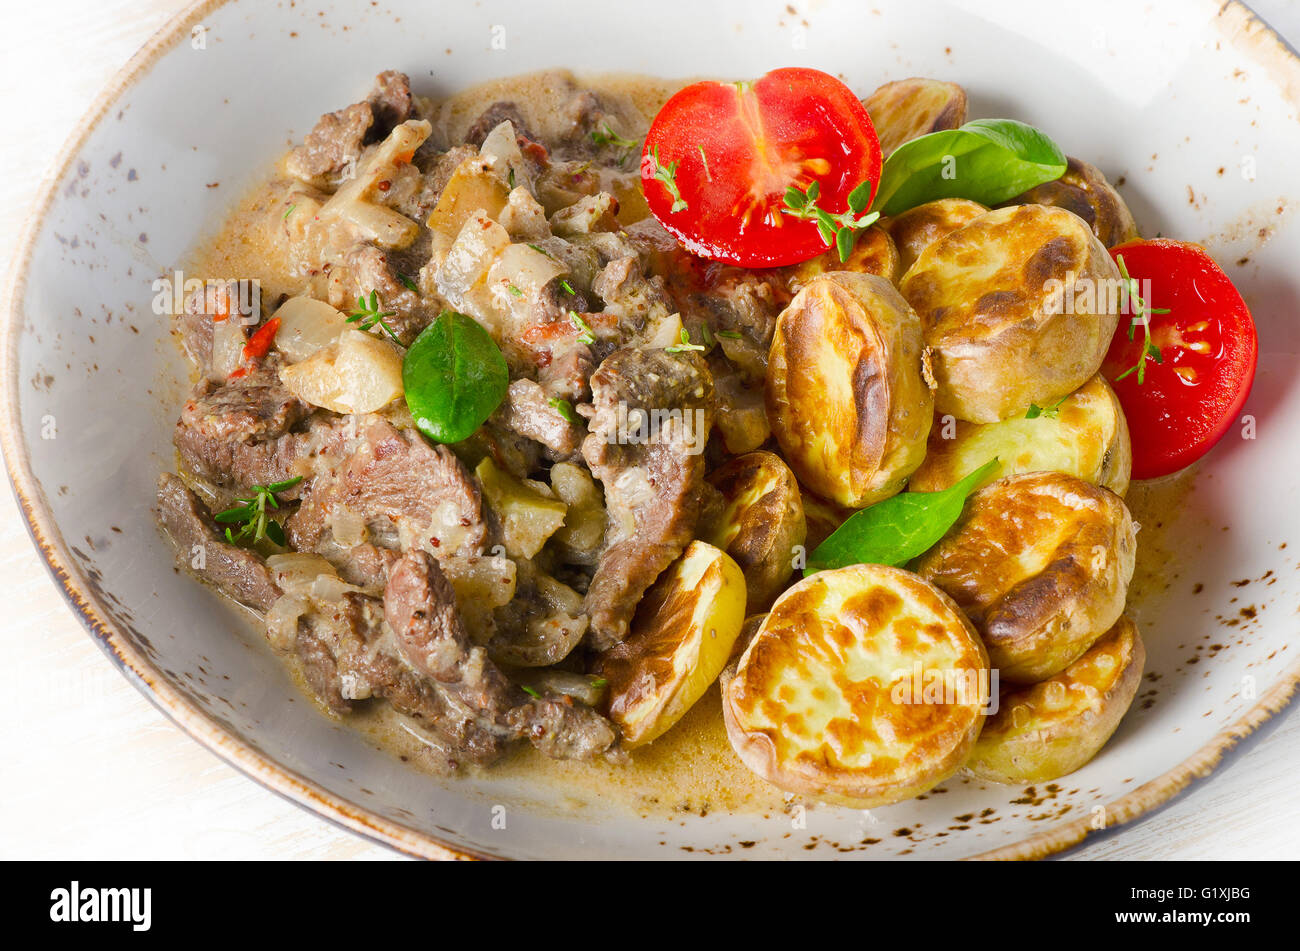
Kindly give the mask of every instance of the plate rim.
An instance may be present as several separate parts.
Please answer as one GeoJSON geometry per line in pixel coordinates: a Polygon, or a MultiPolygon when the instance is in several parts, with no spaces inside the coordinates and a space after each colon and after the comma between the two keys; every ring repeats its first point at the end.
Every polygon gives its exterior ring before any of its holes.
{"type": "MultiPolygon", "coordinates": [[[[113,621],[97,591],[73,559],[30,466],[30,456],[19,418],[20,380],[15,372],[18,340],[23,324],[21,310],[34,248],[58,193],[53,186],[63,179],[86,142],[114,103],[204,17],[233,0],[193,0],[167,20],[110,80],[78,122],[42,178],[40,196],[28,211],[15,248],[0,309],[0,373],[4,398],[0,400],[0,443],[8,478],[29,536],[57,587],[94,642],[147,700],[188,736],[247,777],[285,799],[335,825],[411,857],[448,860],[478,860],[496,858],[385,817],[325,789],[224,729],[215,719],[167,683],[157,665],[137,649],[113,621]]],[[[1020,860],[1045,858],[1080,844],[1092,834],[1128,825],[1168,802],[1194,782],[1210,775],[1229,751],[1288,705],[1300,684],[1300,661],[1285,670],[1250,709],[1182,762],[1103,806],[1106,822],[1098,829],[1088,817],[1064,822],[1010,844],[967,857],[971,860],[1020,860]]],[[[1300,81],[1300,56],[1276,31],[1241,0],[1225,0],[1216,16],[1237,18],[1262,55],[1272,55],[1300,81]]]]}

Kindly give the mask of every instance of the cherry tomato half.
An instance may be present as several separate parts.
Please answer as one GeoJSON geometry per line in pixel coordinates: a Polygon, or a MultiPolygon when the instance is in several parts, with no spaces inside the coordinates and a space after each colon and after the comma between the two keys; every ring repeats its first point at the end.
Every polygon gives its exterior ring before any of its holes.
{"type": "Polygon", "coordinates": [[[1101,370],[1119,396],[1131,432],[1133,452],[1132,477],[1138,480],[1158,477],[1180,470],[1204,455],[1232,427],[1250,392],[1257,364],[1258,342],[1254,322],[1246,305],[1228,277],[1201,246],[1164,239],[1132,241],[1111,249],[1111,254],[1141,286],[1144,304],[1153,310],[1168,309],[1169,313],[1154,313],[1150,319],[1151,342],[1160,354],[1144,351],[1146,337],[1141,326],[1136,327],[1130,340],[1131,308],[1123,315],[1101,370]],[[1141,382],[1135,369],[1142,362],[1141,382]]]}
{"type": "Polygon", "coordinates": [[[749,267],[771,267],[799,263],[828,249],[814,222],[782,214],[785,192],[792,185],[804,192],[815,180],[818,184],[817,206],[836,216],[847,211],[849,192],[868,181],[874,198],[883,160],[875,130],[860,100],[838,79],[812,68],[781,68],[753,82],[729,83],[712,81],[693,84],[676,93],[658,113],[648,133],[641,162],[642,185],[651,212],[689,250],[703,257],[749,267]]]}

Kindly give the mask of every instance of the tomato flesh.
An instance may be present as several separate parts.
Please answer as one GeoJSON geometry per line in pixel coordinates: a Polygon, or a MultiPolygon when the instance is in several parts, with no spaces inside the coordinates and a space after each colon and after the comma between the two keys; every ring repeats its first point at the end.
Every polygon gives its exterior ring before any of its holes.
{"type": "Polygon", "coordinates": [[[871,182],[873,195],[880,176],[882,157],[876,133],[860,100],[838,79],[814,69],[788,68],[772,71],[752,83],[700,82],[680,90],[660,110],[647,135],[641,163],[642,185],[650,211],[687,249],[703,257],[748,267],[775,267],[802,262],[828,249],[814,222],[782,214],[785,191],[792,185],[804,192],[813,181],[819,182],[818,206],[836,215],[848,209],[848,194],[865,180],[871,182]]]}
{"type": "Polygon", "coordinates": [[[1249,394],[1257,365],[1258,341],[1253,319],[1234,285],[1202,247],[1165,239],[1132,241],[1111,249],[1112,258],[1122,257],[1129,275],[1141,283],[1143,300],[1150,308],[1168,308],[1169,313],[1150,316],[1152,342],[1160,351],[1162,363],[1146,360],[1143,383],[1136,373],[1124,373],[1139,363],[1143,353],[1144,332],[1139,325],[1129,340],[1130,314],[1123,315],[1101,370],[1116,391],[1127,419],[1133,444],[1133,479],[1150,479],[1176,472],[1200,458],[1231,429],[1249,394]]]}

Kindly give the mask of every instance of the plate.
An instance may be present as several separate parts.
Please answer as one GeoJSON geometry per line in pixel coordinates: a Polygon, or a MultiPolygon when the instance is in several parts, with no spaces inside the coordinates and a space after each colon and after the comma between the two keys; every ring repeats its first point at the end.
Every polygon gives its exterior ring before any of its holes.
{"type": "MultiPolygon", "coordinates": [[[[1300,236],[1292,220],[1300,197],[1291,162],[1300,151],[1300,62],[1242,4],[1208,0],[1094,1],[1077,21],[1072,9],[1027,2],[728,2],[709,5],[663,0],[631,19],[625,6],[583,0],[459,3],[412,0],[275,6],[239,0],[195,5],[157,34],[101,96],[55,165],[15,261],[0,339],[5,385],[0,432],[11,479],[39,551],[94,638],[156,706],[199,741],[260,782],[330,820],[414,855],[434,857],[1040,857],[1075,844],[1091,831],[1134,820],[1215,767],[1226,751],[1288,702],[1300,675],[1291,637],[1300,596],[1297,585],[1300,394],[1295,378],[1300,236]],[[251,625],[175,567],[151,513],[156,475],[174,462],[169,439],[188,369],[154,302],[157,286],[320,113],[358,99],[381,68],[407,70],[418,92],[438,97],[490,78],[557,66],[577,71],[751,77],[780,65],[811,65],[838,74],[863,95],[885,80],[925,74],[963,83],[975,116],[1008,116],[1037,124],[1118,182],[1144,231],[1204,242],[1240,287],[1260,326],[1258,381],[1237,430],[1189,474],[1135,490],[1144,555],[1136,613],[1150,654],[1136,705],[1100,757],[1056,784],[1009,788],[957,777],[921,799],[867,812],[790,801],[764,808],[716,809],[684,788],[657,809],[632,810],[606,787],[567,792],[514,774],[438,780],[382,750],[370,733],[328,721],[301,695],[251,625]]],[[[676,762],[674,775],[690,778],[692,763],[676,762]]]]}

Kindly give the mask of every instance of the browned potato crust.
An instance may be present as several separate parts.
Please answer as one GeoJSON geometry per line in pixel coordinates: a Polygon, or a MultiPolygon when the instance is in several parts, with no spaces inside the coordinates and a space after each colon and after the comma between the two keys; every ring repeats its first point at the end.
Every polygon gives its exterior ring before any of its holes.
{"type": "Polygon", "coordinates": [[[1118,307],[1110,307],[1110,288],[1118,288],[1119,272],[1105,248],[1082,220],[1064,209],[1025,205],[990,211],[928,246],[903,278],[899,288],[920,317],[937,389],[935,400],[937,412],[983,424],[1024,414],[1031,404],[1048,406],[1083,385],[1099,368],[1118,323],[1118,307]],[[1069,307],[1063,290],[1071,280],[1076,288],[1091,288],[1093,292],[1074,294],[1069,307]]]}
{"type": "Polygon", "coordinates": [[[1001,464],[989,474],[984,484],[1011,474],[1049,470],[1070,474],[1124,496],[1130,481],[1132,456],[1130,435],[1119,399],[1100,373],[1064,401],[1030,420],[1022,417],[986,424],[940,419],[932,426],[926,459],[909,481],[910,491],[935,492],[951,486],[994,457],[1001,464]]]}
{"type": "Polygon", "coordinates": [[[789,589],[777,601],[737,663],[723,674],[722,705],[729,740],[746,766],[784,791],[868,809],[918,795],[950,776],[966,761],[984,718],[987,659],[979,638],[967,619],[945,594],[908,571],[879,565],[858,565],[817,573],[789,589]],[[924,672],[924,683],[915,683],[917,672],[924,672]]]}
{"type": "Polygon", "coordinates": [[[841,262],[837,251],[832,249],[809,260],[785,269],[787,284],[791,292],[796,292],[817,276],[830,272],[847,271],[879,275],[896,284],[903,272],[899,252],[891,235],[878,225],[873,225],[860,233],[847,262],[841,262]]]}
{"type": "Polygon", "coordinates": [[[946,198],[925,203],[882,222],[884,228],[892,238],[899,254],[899,266],[903,273],[909,270],[924,249],[937,240],[968,223],[988,211],[986,207],[976,202],[959,198],[946,198]]]}
{"type": "Polygon", "coordinates": [[[859,508],[897,493],[924,457],[925,441],[932,419],[933,399],[921,372],[921,329],[915,314],[885,277],[852,272],[835,272],[815,278],[796,296],[778,318],[769,357],[765,394],[768,418],[786,459],[804,485],[839,504],[859,508]]]}
{"type": "Polygon", "coordinates": [[[725,503],[717,520],[702,533],[702,537],[731,556],[744,572],[748,593],[746,611],[749,615],[766,609],[793,572],[795,547],[805,544],[806,526],[800,490],[793,473],[780,457],[771,452],[755,451],[734,458],[708,476],[708,481],[722,493],[725,503]]]}
{"type": "Polygon", "coordinates": [[[1068,158],[1067,170],[1060,179],[1040,185],[1011,200],[1007,205],[1036,204],[1060,207],[1071,211],[1087,223],[1107,249],[1140,236],[1135,221],[1126,203],[1098,168],[1077,158],[1068,158]]]}
{"type": "Polygon", "coordinates": [[[885,157],[905,142],[933,132],[957,128],[967,121],[967,96],[964,89],[957,84],[925,78],[910,78],[883,84],[863,101],[877,133],[885,157]]]}
{"type": "Polygon", "coordinates": [[[997,712],[988,717],[966,765],[971,774],[997,782],[1011,784],[1047,782],[1077,770],[1094,757],[1111,737],[1138,692],[1146,655],[1135,624],[1124,615],[1107,634],[1061,673],[1034,686],[1003,692],[997,712]]]}
{"type": "Polygon", "coordinates": [[[966,612],[983,638],[993,666],[1000,669],[1002,679],[1014,683],[1033,683],[1057,674],[1084,653],[1121,616],[1134,567],[1136,543],[1134,522],[1122,500],[1112,492],[1059,472],[1039,472],[1006,477],[981,489],[971,497],[961,520],[938,545],[916,562],[916,572],[949,594],[966,612]]]}
{"type": "Polygon", "coordinates": [[[814,550],[852,515],[853,511],[821,498],[805,489],[802,493],[802,501],[804,509],[807,531],[805,543],[808,553],[814,550]]]}

